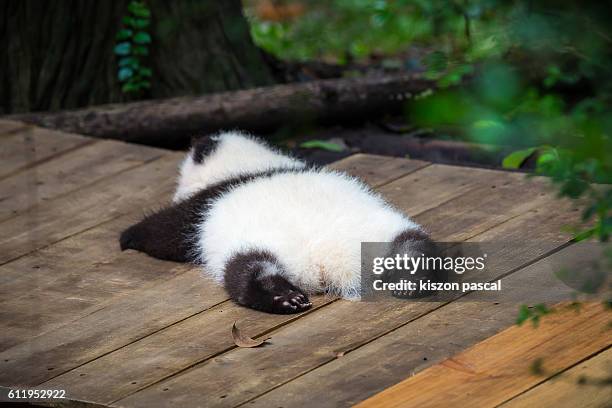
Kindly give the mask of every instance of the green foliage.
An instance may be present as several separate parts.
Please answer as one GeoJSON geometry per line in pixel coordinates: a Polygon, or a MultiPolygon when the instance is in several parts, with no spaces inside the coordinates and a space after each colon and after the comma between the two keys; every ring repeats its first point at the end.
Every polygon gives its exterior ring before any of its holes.
{"type": "Polygon", "coordinates": [[[116,55],[123,56],[129,55],[131,50],[131,43],[127,42],[121,42],[115,46],[114,51],[116,55]]]}
{"type": "MultiPolygon", "coordinates": [[[[537,161],[536,174],[547,176],[558,186],[559,196],[576,200],[581,198],[584,206],[582,214],[582,222],[592,225],[585,228],[579,229],[575,232],[574,240],[579,241],[591,238],[596,238],[603,242],[608,241],[612,232],[612,189],[610,185],[612,181],[612,162],[608,157],[610,150],[601,152],[596,150],[600,148],[607,149],[611,148],[609,139],[602,134],[594,133],[591,140],[588,134],[582,134],[579,145],[563,147],[542,146],[538,149],[539,155],[537,161]]],[[[533,153],[537,148],[532,148],[515,152],[504,159],[504,165],[517,163],[525,153],[529,152],[533,153]]]]}
{"type": "Polygon", "coordinates": [[[528,321],[531,321],[534,327],[537,327],[542,316],[543,316],[552,312],[546,305],[542,304],[538,304],[534,306],[521,305],[519,309],[519,313],[516,322],[519,326],[528,321]]]}
{"type": "Polygon", "coordinates": [[[606,242],[612,232],[612,143],[610,138],[612,127],[612,29],[609,23],[612,12],[602,4],[577,2],[486,0],[451,1],[399,0],[366,1],[362,0],[300,1],[305,8],[304,14],[290,21],[261,21],[252,9],[248,9],[255,41],[269,51],[284,59],[305,59],[322,58],[341,63],[351,59],[364,60],[373,54],[397,55],[385,61],[384,67],[425,69],[425,76],[437,82],[438,90],[411,100],[406,110],[411,123],[458,138],[478,143],[509,146],[517,149],[500,163],[507,168],[520,168],[529,157],[536,156],[536,173],[550,178],[562,196],[575,200],[583,207],[583,226],[574,231],[574,240],[596,238],[606,242]],[[417,61],[402,54],[415,44],[428,51],[417,61]]]}
{"type": "MultiPolygon", "coordinates": [[[[469,5],[482,11],[471,16],[469,44],[456,42],[453,47],[443,46],[425,58],[426,76],[437,81],[439,89],[428,97],[411,101],[406,111],[412,123],[473,142],[511,146],[517,150],[504,159],[502,165],[507,168],[520,168],[529,157],[536,155],[535,174],[548,177],[556,187],[560,197],[572,199],[582,210],[582,225],[574,228],[574,240],[596,239],[603,242],[608,241],[612,232],[612,80],[612,27],[609,22],[612,12],[597,3],[508,1],[470,0],[469,5]],[[461,82],[461,87],[453,87],[461,82]]],[[[545,305],[532,307],[522,306],[517,320],[519,324],[530,319],[535,325],[546,312],[545,305]]]]}
{"type": "Polygon", "coordinates": [[[428,78],[436,79],[441,89],[428,98],[412,101],[407,111],[412,122],[427,128],[440,129],[451,133],[456,137],[480,143],[514,146],[517,150],[504,159],[502,165],[507,168],[520,168],[528,157],[537,154],[536,174],[547,176],[558,188],[559,196],[577,200],[583,207],[583,220],[586,226],[576,231],[575,240],[591,238],[607,241],[612,233],[612,142],[610,138],[612,127],[612,80],[609,75],[612,70],[612,30],[607,22],[610,12],[596,5],[583,5],[576,2],[548,3],[472,0],[469,5],[482,11],[473,15],[470,44],[463,49],[437,50],[425,59],[428,78]],[[473,79],[457,89],[452,87],[471,75],[473,79]]]}
{"type": "Polygon", "coordinates": [[[251,23],[251,33],[256,43],[268,51],[283,59],[302,60],[322,58],[342,64],[351,59],[363,59],[374,53],[390,54],[405,50],[416,41],[428,43],[435,41],[434,34],[438,32],[451,33],[458,33],[463,30],[464,16],[452,11],[463,6],[463,1],[454,0],[449,2],[432,2],[425,0],[378,0],[374,1],[356,0],[311,0],[303,3],[307,8],[306,13],[295,20],[278,22],[260,20],[253,9],[247,8],[247,16],[251,23]]]}
{"type": "Polygon", "coordinates": [[[118,32],[116,36],[117,43],[114,49],[114,53],[119,57],[118,64],[117,78],[122,85],[122,91],[125,93],[132,93],[137,94],[151,87],[150,79],[152,75],[152,70],[145,66],[143,57],[149,56],[149,50],[148,45],[152,40],[150,34],[144,29],[150,25],[151,12],[143,1],[131,1],[128,5],[128,15],[122,19],[123,26],[118,32]]]}
{"type": "Polygon", "coordinates": [[[145,32],[141,31],[133,35],[133,39],[134,43],[139,44],[148,44],[151,42],[151,38],[149,34],[145,32]]]}
{"type": "Polygon", "coordinates": [[[122,41],[126,40],[132,37],[133,33],[133,31],[129,29],[122,29],[117,33],[116,38],[117,40],[122,41]]]}
{"type": "Polygon", "coordinates": [[[502,167],[509,169],[519,169],[526,159],[530,157],[537,149],[534,147],[516,151],[512,153],[505,157],[502,163],[502,167]]]}
{"type": "Polygon", "coordinates": [[[133,1],[129,3],[128,7],[128,11],[136,18],[149,19],[151,15],[150,11],[144,3],[140,1],[133,1]]]}
{"type": "Polygon", "coordinates": [[[336,152],[340,152],[344,150],[343,147],[335,143],[321,140],[310,140],[300,144],[300,148],[306,148],[311,149],[315,148],[330,151],[336,152]]]}

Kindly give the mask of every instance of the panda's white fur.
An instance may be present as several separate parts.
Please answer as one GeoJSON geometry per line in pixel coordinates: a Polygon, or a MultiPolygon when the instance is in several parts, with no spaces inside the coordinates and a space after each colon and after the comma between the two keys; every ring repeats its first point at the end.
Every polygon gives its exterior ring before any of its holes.
{"type": "Polygon", "coordinates": [[[360,292],[360,242],[391,241],[402,231],[421,228],[404,214],[393,208],[356,178],[332,170],[307,168],[304,163],[280,153],[246,135],[236,132],[217,135],[217,145],[201,164],[194,162],[191,151],[183,163],[174,200],[177,202],[215,183],[235,176],[279,168],[295,170],[257,178],[249,182],[236,185],[212,201],[202,214],[195,245],[205,273],[223,283],[225,265],[235,254],[251,250],[262,250],[273,254],[278,262],[266,266],[265,273],[282,275],[307,293],[314,293],[326,290],[348,299],[358,299],[360,292]]]}
{"type": "Polygon", "coordinates": [[[206,162],[202,164],[194,162],[193,147],[180,165],[180,174],[177,189],[173,199],[175,203],[185,199],[215,183],[245,174],[250,174],[278,168],[305,168],[305,163],[282,154],[280,152],[263,145],[252,137],[240,132],[233,131],[220,134],[210,137],[218,142],[213,154],[206,158],[206,162]]]}

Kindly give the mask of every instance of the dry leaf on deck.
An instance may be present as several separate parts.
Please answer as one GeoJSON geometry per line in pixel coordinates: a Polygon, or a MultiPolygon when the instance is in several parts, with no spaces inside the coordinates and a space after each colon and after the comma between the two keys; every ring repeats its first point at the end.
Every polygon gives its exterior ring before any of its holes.
{"type": "Polygon", "coordinates": [[[235,344],[239,347],[246,348],[250,348],[257,347],[261,345],[270,338],[265,338],[256,340],[249,337],[241,333],[239,329],[236,326],[236,322],[234,322],[232,328],[232,337],[235,344]]]}

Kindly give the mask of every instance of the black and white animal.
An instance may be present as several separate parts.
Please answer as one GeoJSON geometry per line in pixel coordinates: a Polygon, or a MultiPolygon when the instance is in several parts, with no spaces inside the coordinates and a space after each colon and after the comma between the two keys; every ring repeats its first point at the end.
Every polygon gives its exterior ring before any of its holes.
{"type": "Polygon", "coordinates": [[[224,285],[231,298],[241,305],[272,313],[294,313],[303,311],[312,306],[307,295],[326,292],[352,300],[360,298],[360,242],[393,242],[395,247],[405,252],[421,253],[430,241],[424,230],[407,216],[391,206],[359,180],[343,173],[325,168],[314,168],[271,147],[259,140],[239,132],[225,132],[196,142],[180,166],[180,176],[172,205],[148,216],[122,233],[120,240],[121,248],[138,250],[160,259],[201,264],[205,273],[224,285]]]}

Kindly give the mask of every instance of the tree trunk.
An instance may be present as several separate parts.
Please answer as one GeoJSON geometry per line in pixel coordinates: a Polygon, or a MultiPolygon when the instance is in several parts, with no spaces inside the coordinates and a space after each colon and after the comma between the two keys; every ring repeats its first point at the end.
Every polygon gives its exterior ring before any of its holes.
{"type": "MultiPolygon", "coordinates": [[[[42,1],[36,0],[4,0],[0,6],[0,113],[69,109],[99,104],[128,101],[134,98],[123,93],[117,77],[118,60],[114,53],[117,32],[122,28],[122,18],[127,15],[128,0],[99,1],[89,0],[42,1]]],[[[255,46],[250,38],[248,25],[243,15],[240,0],[147,0],[146,4],[151,11],[152,25],[146,29],[151,35],[150,54],[144,61],[153,71],[150,90],[139,97],[159,98],[225,91],[274,84],[278,78],[264,53],[255,46]]]]}
{"type": "Polygon", "coordinates": [[[434,82],[415,75],[399,75],[395,76],[333,79],[266,87],[194,97],[184,97],[102,106],[56,113],[36,113],[12,115],[6,118],[56,129],[99,137],[163,146],[176,146],[186,143],[191,137],[224,129],[237,128],[254,132],[265,132],[289,124],[357,123],[380,115],[401,113],[407,100],[435,86],[434,82]]]}

